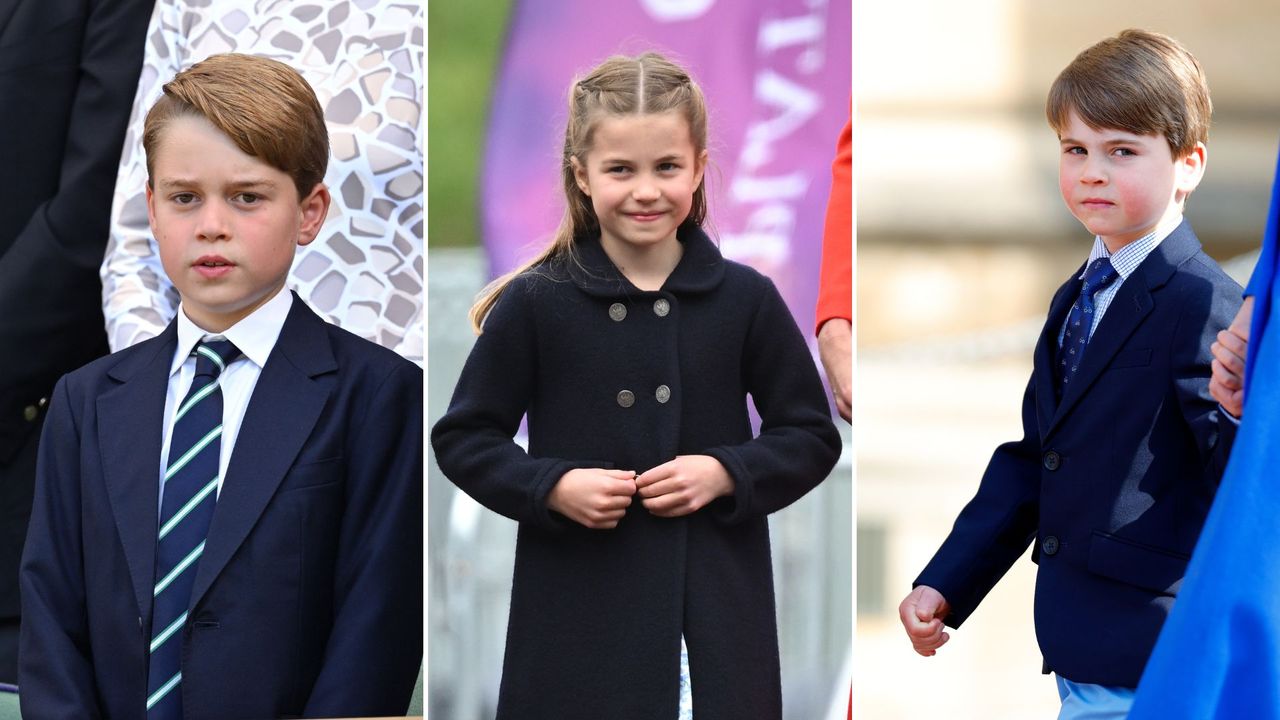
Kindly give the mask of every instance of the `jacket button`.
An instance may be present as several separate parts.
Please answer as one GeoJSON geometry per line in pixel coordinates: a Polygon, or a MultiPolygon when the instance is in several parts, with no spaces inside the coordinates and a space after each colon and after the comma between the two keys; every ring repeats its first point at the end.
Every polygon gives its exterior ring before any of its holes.
{"type": "Polygon", "coordinates": [[[664,298],[656,300],[653,307],[655,314],[660,317],[664,317],[668,315],[670,311],[670,304],[668,300],[664,298]]]}
{"type": "Polygon", "coordinates": [[[659,403],[664,403],[668,402],[671,396],[671,389],[665,384],[658,387],[655,392],[655,397],[659,403]]]}
{"type": "Polygon", "coordinates": [[[614,303],[609,308],[609,315],[612,320],[616,322],[622,321],[627,315],[627,307],[621,303],[614,303]]]}
{"type": "Polygon", "coordinates": [[[1041,548],[1043,554],[1047,556],[1053,556],[1058,552],[1060,545],[1058,538],[1055,536],[1050,535],[1043,540],[1041,548]]]}
{"type": "Polygon", "coordinates": [[[628,390],[623,390],[618,393],[616,398],[618,405],[624,408],[628,408],[634,405],[635,401],[635,396],[633,392],[628,390]]]}
{"type": "Polygon", "coordinates": [[[1061,464],[1061,456],[1055,451],[1052,450],[1045,453],[1043,457],[1043,466],[1046,470],[1053,471],[1057,470],[1061,464]]]}
{"type": "Polygon", "coordinates": [[[31,422],[35,421],[39,413],[39,408],[35,405],[28,405],[23,409],[22,414],[24,421],[31,422]]]}

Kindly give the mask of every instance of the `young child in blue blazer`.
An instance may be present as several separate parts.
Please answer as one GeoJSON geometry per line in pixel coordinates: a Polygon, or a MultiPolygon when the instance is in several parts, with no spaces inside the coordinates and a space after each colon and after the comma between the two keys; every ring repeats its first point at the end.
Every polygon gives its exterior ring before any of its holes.
{"type": "Polygon", "coordinates": [[[179,313],[163,334],[67,374],[54,391],[39,450],[36,499],[20,575],[23,611],[19,676],[22,715],[29,720],[96,717],[165,719],[369,716],[403,714],[409,702],[422,653],[422,372],[398,355],[323,321],[283,287],[297,246],[313,241],[330,205],[323,178],[329,148],[322,111],[309,85],[286,64],[246,55],[217,55],[178,73],[147,116],[143,141],[148,163],[147,209],[165,270],[182,297],[179,313]]]}
{"type": "Polygon", "coordinates": [[[1194,56],[1169,36],[1131,29],[1082,51],[1054,81],[1047,102],[1047,117],[1060,142],[1060,190],[1069,210],[1095,237],[1088,260],[1057,290],[1035,349],[1034,368],[1022,405],[1023,439],[997,447],[976,492],[898,610],[916,652],[929,657],[949,638],[943,625],[958,628],[1031,542],[1038,568],[1034,621],[1046,672],[1056,673],[1064,718],[1124,717],[1163,621],[1172,606],[1229,452],[1236,425],[1210,395],[1211,343],[1240,307],[1240,288],[1203,251],[1182,210],[1204,174],[1211,107],[1205,76],[1194,56]]]}

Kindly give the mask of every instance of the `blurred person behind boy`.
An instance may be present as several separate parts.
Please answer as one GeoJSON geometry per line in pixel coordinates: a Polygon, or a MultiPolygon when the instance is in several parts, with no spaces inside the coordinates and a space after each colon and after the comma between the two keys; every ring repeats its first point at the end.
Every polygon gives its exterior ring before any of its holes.
{"type": "Polygon", "coordinates": [[[0,369],[0,683],[16,683],[20,615],[18,569],[31,510],[38,439],[54,384],[61,375],[107,352],[97,270],[106,243],[111,197],[132,95],[138,82],[144,33],[153,1],[16,0],[0,4],[0,157],[4,158],[5,172],[0,174],[0,369]]]}

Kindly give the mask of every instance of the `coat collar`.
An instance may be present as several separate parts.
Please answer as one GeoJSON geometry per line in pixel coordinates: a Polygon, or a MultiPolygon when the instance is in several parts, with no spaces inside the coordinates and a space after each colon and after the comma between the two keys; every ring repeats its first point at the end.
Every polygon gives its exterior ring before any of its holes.
{"type": "MultiPolygon", "coordinates": [[[[684,225],[677,231],[677,237],[684,247],[682,256],[676,267],[664,283],[660,292],[671,293],[705,293],[717,288],[725,273],[725,262],[719,250],[702,229],[695,226],[684,225]]],[[[590,295],[605,297],[628,296],[642,294],[617,268],[604,251],[598,234],[575,240],[576,261],[566,261],[568,275],[577,286],[590,295]]]]}
{"type": "Polygon", "coordinates": [[[1154,296],[1169,280],[1179,268],[1201,250],[1201,245],[1185,218],[1172,233],[1160,243],[1122,284],[1091,339],[1076,376],[1055,408],[1054,385],[1057,381],[1053,365],[1057,352],[1057,334],[1071,305],[1080,292],[1080,268],[1055,297],[1036,349],[1035,364],[1044,371],[1038,373],[1038,417],[1042,438],[1052,431],[1095,382],[1117,353],[1155,306],[1154,296]]]}

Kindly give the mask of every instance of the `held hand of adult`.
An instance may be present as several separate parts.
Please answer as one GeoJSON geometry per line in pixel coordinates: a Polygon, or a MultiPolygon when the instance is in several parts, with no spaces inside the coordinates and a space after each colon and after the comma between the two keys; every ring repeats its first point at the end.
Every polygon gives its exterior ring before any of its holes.
{"type": "Polygon", "coordinates": [[[611,529],[616,527],[630,505],[636,490],[636,473],[632,471],[587,468],[570,470],[563,475],[549,493],[547,503],[549,508],[590,529],[611,529]]]}
{"type": "Polygon", "coordinates": [[[1210,393],[1228,413],[1237,418],[1241,417],[1243,411],[1244,377],[1245,363],[1254,299],[1251,295],[1246,298],[1229,328],[1218,333],[1218,339],[1210,347],[1213,358],[1211,365],[1210,393]]]}
{"type": "Polygon", "coordinates": [[[702,508],[718,497],[730,495],[734,492],[734,481],[725,468],[714,457],[703,455],[681,456],[648,470],[636,478],[635,483],[644,507],[652,513],[661,517],[676,517],[690,514],[702,508]]]}
{"type": "Polygon", "coordinates": [[[852,381],[852,330],[850,321],[843,318],[833,318],[823,323],[818,334],[818,346],[821,361],[828,378],[839,413],[844,420],[851,422],[852,381]]]}
{"type": "Polygon", "coordinates": [[[944,597],[932,587],[922,585],[915,588],[902,602],[899,607],[900,619],[917,653],[927,657],[935,655],[937,650],[949,640],[949,634],[944,631],[943,619],[950,613],[950,606],[944,597]]]}

